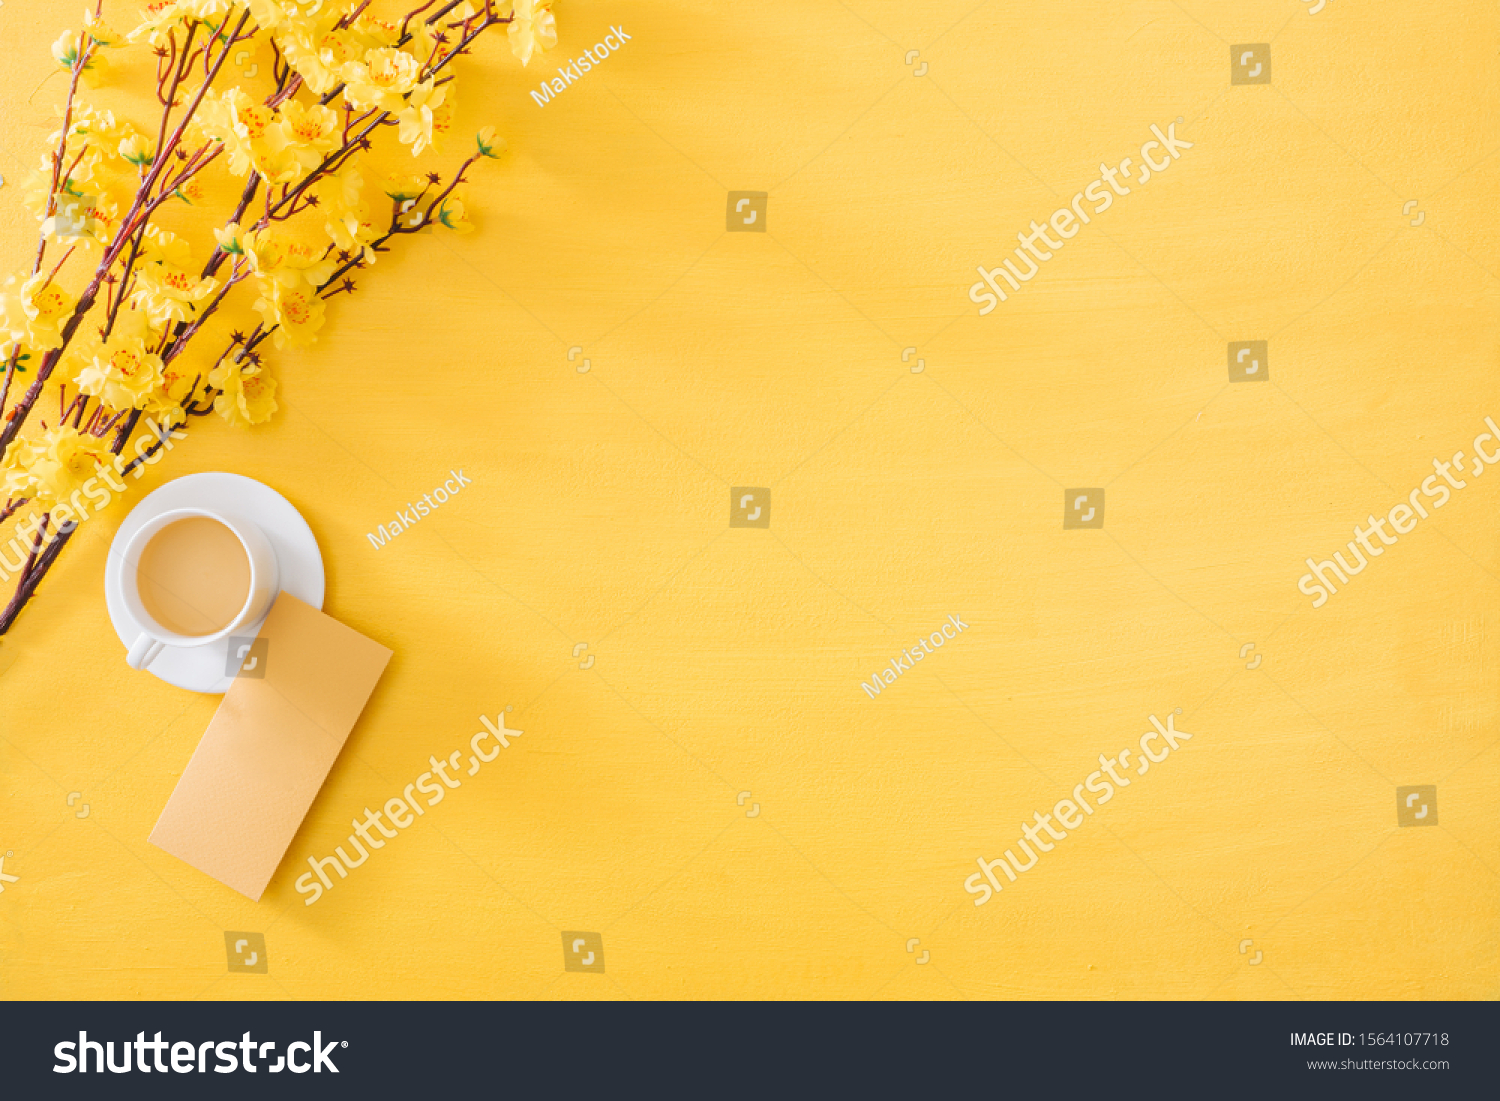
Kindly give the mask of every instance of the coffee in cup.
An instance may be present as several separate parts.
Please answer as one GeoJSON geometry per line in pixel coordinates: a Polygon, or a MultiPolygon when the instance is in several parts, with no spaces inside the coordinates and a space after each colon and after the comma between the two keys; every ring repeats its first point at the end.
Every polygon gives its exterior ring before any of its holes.
{"type": "Polygon", "coordinates": [[[280,591],[278,562],[265,534],[253,523],[201,508],[183,508],[160,514],[142,526],[128,542],[121,562],[122,596],[128,611],[141,630],[126,659],[136,670],[147,667],[165,646],[192,647],[207,645],[259,623],[280,591]]]}
{"type": "Polygon", "coordinates": [[[153,620],[177,635],[192,637],[215,634],[231,624],[243,607],[250,590],[250,561],[237,535],[224,524],[205,515],[176,520],[161,529],[144,545],[136,569],[136,586],[143,606],[153,620]]]}

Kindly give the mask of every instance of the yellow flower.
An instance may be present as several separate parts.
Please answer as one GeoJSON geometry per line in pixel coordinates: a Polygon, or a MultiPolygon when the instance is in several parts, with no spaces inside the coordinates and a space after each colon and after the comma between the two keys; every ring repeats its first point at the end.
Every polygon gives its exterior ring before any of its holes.
{"type": "Polygon", "coordinates": [[[84,31],[100,48],[113,48],[122,45],[125,40],[124,36],[114,30],[92,11],[85,8],[84,13],[84,31]]]}
{"type": "Polygon", "coordinates": [[[426,211],[418,206],[420,201],[431,188],[431,181],[425,176],[414,174],[395,174],[387,177],[382,188],[385,194],[392,199],[395,206],[392,217],[395,224],[404,229],[410,230],[420,227],[426,211]]]}
{"type": "Polygon", "coordinates": [[[367,51],[363,61],[351,62],[343,66],[342,75],[346,83],[344,95],[349,102],[361,110],[378,109],[394,113],[399,112],[404,106],[404,96],[417,85],[422,66],[415,57],[399,49],[384,48],[367,51]]]}
{"type": "Polygon", "coordinates": [[[423,194],[430,184],[425,177],[417,174],[393,174],[387,178],[383,187],[384,193],[398,203],[415,199],[423,194]]]}
{"type": "Polygon", "coordinates": [[[436,86],[432,78],[415,87],[408,98],[407,105],[397,116],[399,124],[398,141],[411,146],[413,157],[418,156],[431,145],[436,145],[451,127],[452,107],[445,100],[448,86],[436,86]]]}
{"type": "Polygon", "coordinates": [[[40,221],[45,219],[51,181],[51,154],[43,156],[40,168],[28,175],[22,183],[21,203],[40,221]]]}
{"type": "Polygon", "coordinates": [[[212,231],[220,250],[231,255],[238,256],[245,254],[240,241],[242,231],[238,223],[230,223],[221,229],[216,227],[212,231]]]}
{"type": "Polygon", "coordinates": [[[178,0],[179,5],[188,16],[208,23],[216,28],[221,22],[221,17],[239,4],[241,0],[178,0]]]}
{"type": "Polygon", "coordinates": [[[144,409],[161,423],[177,424],[187,420],[182,405],[191,392],[195,377],[179,367],[175,361],[164,366],[160,384],[147,399],[144,409]]]}
{"type": "Polygon", "coordinates": [[[140,338],[115,334],[96,352],[91,362],[78,373],[75,380],[82,393],[98,397],[105,406],[116,412],[144,407],[163,380],[161,357],[148,351],[146,343],[140,338]]]}
{"type": "Polygon", "coordinates": [[[167,322],[154,323],[148,313],[128,302],[117,314],[111,336],[123,339],[141,339],[148,347],[159,343],[167,328],[167,322]]]}
{"type": "Polygon", "coordinates": [[[486,126],[479,131],[476,136],[476,143],[479,155],[487,158],[498,159],[506,148],[506,143],[503,138],[498,136],[493,126],[486,126]]]}
{"type": "Polygon", "coordinates": [[[144,263],[168,264],[175,267],[184,268],[191,266],[192,260],[191,246],[187,239],[155,225],[148,225],[142,242],[141,259],[144,263]]]}
{"type": "Polygon", "coordinates": [[[550,10],[551,0],[514,0],[513,18],[508,28],[508,36],[513,54],[522,61],[523,66],[528,64],[535,51],[549,49],[557,44],[555,18],[550,10]]]}
{"type": "Polygon", "coordinates": [[[249,0],[248,6],[252,20],[260,27],[267,30],[274,30],[287,20],[288,15],[283,4],[277,0],[249,0]]]}
{"type": "Polygon", "coordinates": [[[314,285],[305,280],[263,279],[259,281],[261,296],[254,305],[267,327],[275,326],[274,339],[277,347],[304,347],[316,342],[318,332],[324,324],[326,308],[314,285]]]}
{"type": "Polygon", "coordinates": [[[340,122],[338,112],[320,104],[306,105],[294,99],[283,104],[278,112],[254,102],[237,88],[226,92],[218,107],[207,115],[207,130],[213,138],[223,140],[230,155],[229,170],[242,176],[250,165],[270,183],[295,183],[322,163],[325,155],[340,145],[340,122]]]}
{"type": "Polygon", "coordinates": [[[128,136],[121,140],[118,146],[118,155],[128,162],[143,170],[152,164],[155,158],[155,153],[152,142],[143,135],[136,133],[128,136]]]}
{"type": "Polygon", "coordinates": [[[277,382],[265,375],[262,367],[233,362],[232,357],[226,357],[209,374],[209,384],[222,392],[214,398],[214,408],[229,424],[240,427],[262,423],[268,420],[278,407],[275,397],[277,382]]]}
{"type": "Polygon", "coordinates": [[[280,281],[290,288],[304,281],[319,286],[330,278],[337,264],[328,255],[330,242],[314,237],[304,223],[298,236],[285,229],[271,227],[244,232],[239,239],[252,271],[267,281],[280,281]]]}
{"type": "Polygon", "coordinates": [[[273,110],[253,100],[240,89],[235,88],[225,95],[231,119],[232,130],[244,145],[248,146],[261,140],[274,120],[275,114],[273,110]]]}
{"type": "Polygon", "coordinates": [[[98,211],[92,198],[70,191],[62,191],[58,194],[53,214],[43,221],[41,231],[46,238],[70,245],[78,244],[92,237],[95,229],[95,219],[98,211]]]}
{"type": "Polygon", "coordinates": [[[347,31],[330,27],[320,31],[307,25],[292,25],[278,32],[276,42],[286,60],[301,77],[309,90],[320,97],[338,85],[343,66],[358,59],[362,53],[347,31]]]}
{"type": "Polygon", "coordinates": [[[191,206],[196,206],[203,202],[207,194],[206,189],[203,184],[200,177],[195,176],[173,190],[173,195],[184,202],[191,206]]]}
{"type": "Polygon", "coordinates": [[[86,434],[69,426],[57,425],[44,432],[39,460],[32,464],[31,472],[36,481],[39,499],[62,500],[76,492],[109,458],[108,447],[101,438],[86,434]]]}
{"type": "MultiPolygon", "coordinates": [[[[24,318],[25,334],[23,339],[33,350],[48,351],[62,346],[61,330],[72,315],[76,299],[65,290],[40,273],[31,277],[4,298],[16,297],[16,305],[7,307],[6,316],[19,320],[24,318]],[[20,312],[19,317],[14,312],[17,307],[20,312]]],[[[17,277],[11,276],[4,285],[9,289],[15,287],[17,277]]]]}
{"type": "Polygon", "coordinates": [[[51,46],[51,51],[54,58],[63,68],[71,70],[77,62],[80,50],[81,35],[78,31],[70,29],[61,33],[51,46]]]}
{"type": "Polygon", "coordinates": [[[19,295],[0,291],[0,362],[8,362],[12,354],[23,345],[27,337],[28,321],[19,295]]]}
{"type": "Polygon", "coordinates": [[[444,19],[437,24],[429,25],[424,18],[414,18],[408,25],[407,32],[410,37],[404,48],[414,56],[432,62],[442,58],[445,50],[451,50],[455,47],[454,34],[444,30],[443,23],[448,22],[456,24],[466,18],[456,9],[447,13],[444,19]],[[443,42],[437,41],[440,34],[445,38],[443,42]]]}
{"type": "Polygon", "coordinates": [[[213,294],[220,284],[216,278],[198,276],[187,240],[153,226],[148,226],[140,263],[137,268],[138,279],[133,299],[158,323],[169,321],[190,322],[196,315],[198,304],[213,294]]]}
{"type": "MultiPolygon", "coordinates": [[[[55,59],[63,69],[70,71],[76,66],[84,46],[84,37],[77,31],[69,30],[62,33],[52,46],[51,51],[55,59]]],[[[82,71],[82,82],[90,86],[95,86],[107,65],[103,50],[103,46],[91,40],[87,44],[88,48],[82,71]]]]}
{"type": "Polygon", "coordinates": [[[103,440],[81,432],[70,425],[57,425],[46,430],[40,439],[32,441],[16,441],[6,453],[6,487],[12,493],[23,493],[45,509],[67,500],[87,482],[111,456],[103,440]]]}
{"type": "Polygon", "coordinates": [[[357,168],[350,167],[335,175],[326,176],[317,183],[318,208],[324,216],[324,230],[329,234],[337,248],[349,252],[363,250],[368,263],[374,263],[375,253],[367,246],[374,236],[367,228],[370,224],[367,210],[362,198],[364,180],[357,168]]]}
{"type": "Polygon", "coordinates": [[[474,228],[473,224],[467,217],[465,204],[456,192],[443,200],[434,213],[434,219],[440,224],[461,234],[472,232],[474,228]]]}
{"type": "Polygon", "coordinates": [[[43,233],[50,238],[80,244],[91,250],[97,243],[109,241],[134,201],[141,177],[141,166],[151,161],[150,141],[128,124],[119,125],[107,111],[78,121],[70,129],[69,151],[75,154],[68,162],[70,174],[60,182],[52,210],[48,216],[44,189],[51,181],[50,167],[44,171],[46,179],[27,202],[39,216],[51,217],[43,226],[43,233]],[[132,164],[120,151],[137,160],[132,164]],[[36,200],[42,204],[39,210],[33,204],[36,200]]]}
{"type": "MultiPolygon", "coordinates": [[[[132,130],[130,124],[118,122],[112,111],[96,108],[80,98],[74,103],[68,130],[69,138],[80,135],[87,135],[99,145],[108,146],[115,144],[132,130]]],[[[59,130],[48,137],[48,142],[55,145],[63,133],[59,130]]],[[[63,110],[59,107],[54,107],[54,111],[61,117],[63,110]]]]}
{"type": "MultiPolygon", "coordinates": [[[[286,24],[305,23],[323,7],[325,0],[247,0],[252,21],[263,30],[274,30],[286,24]]],[[[193,0],[200,3],[204,0],[193,0]]]]}
{"type": "Polygon", "coordinates": [[[17,439],[7,448],[3,461],[0,461],[0,499],[9,500],[32,497],[34,483],[26,463],[29,445],[21,439],[17,439]]]}
{"type": "MultiPolygon", "coordinates": [[[[400,24],[379,19],[364,11],[354,22],[350,30],[366,49],[393,47],[400,40],[400,24]]],[[[415,34],[426,27],[425,19],[413,19],[409,29],[415,34]]]]}
{"type": "MultiPolygon", "coordinates": [[[[133,202],[140,183],[140,170],[117,154],[123,144],[132,154],[144,140],[132,126],[117,124],[109,112],[94,112],[85,102],[79,102],[68,132],[70,157],[67,163],[70,175],[59,181],[55,196],[48,193],[53,181],[50,157],[45,158],[38,171],[25,181],[22,202],[41,222],[44,237],[92,252],[112,239],[125,213],[133,202]]],[[[61,130],[50,138],[55,142],[62,139],[61,130]]]]}
{"type": "Polygon", "coordinates": [[[222,143],[228,156],[227,166],[233,175],[246,176],[252,167],[263,176],[271,177],[276,166],[271,163],[273,150],[266,141],[267,131],[275,120],[275,111],[251,99],[240,87],[229,87],[220,96],[205,95],[198,118],[203,131],[211,139],[222,143]]]}
{"type": "Polygon", "coordinates": [[[320,104],[305,106],[292,98],[283,104],[278,115],[276,125],[280,133],[285,155],[301,167],[300,175],[304,175],[318,166],[326,154],[341,145],[339,134],[340,122],[338,113],[320,104]]]}
{"type": "Polygon", "coordinates": [[[288,254],[288,243],[284,235],[274,227],[240,232],[237,242],[241,251],[247,257],[251,271],[266,277],[274,276],[284,265],[288,254]]]}
{"type": "Polygon", "coordinates": [[[190,15],[178,0],[151,0],[142,12],[142,22],[130,32],[127,37],[130,42],[137,42],[144,38],[154,45],[166,40],[169,33],[174,30],[190,15]]]}
{"type": "MultiPolygon", "coordinates": [[[[140,182],[140,167],[120,155],[99,151],[93,155],[86,153],[78,169],[65,183],[72,189],[95,199],[94,205],[113,213],[122,213],[133,204],[140,182]]],[[[150,149],[147,141],[131,133],[113,148],[135,154],[143,152],[148,164],[154,157],[154,150],[150,149]]]]}
{"type": "Polygon", "coordinates": [[[52,218],[43,223],[42,232],[51,240],[57,240],[69,247],[78,247],[85,255],[97,255],[112,242],[120,227],[121,216],[96,207],[87,211],[87,216],[82,223],[66,223],[60,218],[52,218]]]}

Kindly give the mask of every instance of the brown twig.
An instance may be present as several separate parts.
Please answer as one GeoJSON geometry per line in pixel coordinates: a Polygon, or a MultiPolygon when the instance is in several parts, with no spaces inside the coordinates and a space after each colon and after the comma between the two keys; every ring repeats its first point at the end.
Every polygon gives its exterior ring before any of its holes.
{"type": "MultiPolygon", "coordinates": [[[[60,181],[61,168],[66,148],[78,83],[88,59],[90,39],[86,42],[80,37],[79,56],[75,59],[66,100],[61,133],[53,158],[53,168],[47,203],[45,208],[44,219],[52,217],[56,211],[56,199],[60,181]]],[[[40,271],[45,253],[47,241],[44,234],[39,239],[37,254],[33,266],[33,275],[40,271]]],[[[0,445],[1,453],[4,445],[0,445]]]]}
{"type": "MultiPolygon", "coordinates": [[[[173,107],[176,103],[178,89],[190,63],[191,45],[197,30],[197,23],[189,25],[182,49],[180,62],[173,68],[170,85],[165,96],[161,98],[164,105],[157,141],[157,158],[165,154],[164,146],[169,118],[173,107]]],[[[176,34],[175,30],[170,33],[169,38],[173,45],[174,56],[176,52],[176,34]]]]}
{"type": "MultiPolygon", "coordinates": [[[[34,594],[37,587],[77,528],[76,524],[68,530],[57,535],[52,543],[47,546],[38,557],[33,555],[12,598],[0,615],[0,635],[7,633],[18,615],[34,594]]],[[[42,523],[44,528],[49,517],[44,517],[42,523]]]]}

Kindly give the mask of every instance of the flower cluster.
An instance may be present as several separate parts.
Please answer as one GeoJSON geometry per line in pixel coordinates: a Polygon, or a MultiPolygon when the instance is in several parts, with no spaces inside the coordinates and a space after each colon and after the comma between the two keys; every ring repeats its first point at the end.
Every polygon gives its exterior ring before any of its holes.
{"type": "MultiPolygon", "coordinates": [[[[177,425],[214,411],[234,426],[262,424],[277,410],[277,386],[260,348],[301,349],[317,340],[328,319],[330,297],[357,289],[351,274],[374,264],[395,237],[433,227],[470,229],[463,184],[471,165],[501,155],[505,143],[485,126],[451,174],[381,168],[377,137],[389,132],[388,152],[411,157],[442,151],[456,124],[457,98],[453,62],[490,28],[506,27],[510,50],[523,65],[558,41],[550,0],[432,0],[388,18],[372,0],[151,0],[135,27],[122,35],[105,21],[102,4],[54,42],[52,56],[69,77],[58,129],[25,189],[24,202],[41,226],[31,272],[10,276],[0,288],[0,523],[26,503],[45,509],[64,499],[126,445],[144,416],[177,425]],[[134,72],[154,66],[160,117],[141,124],[114,114],[93,92],[117,73],[134,72]],[[50,425],[33,415],[52,392],[58,407],[50,425]],[[134,58],[112,68],[106,61],[117,52],[134,58]],[[238,307],[248,332],[233,328],[238,307]],[[199,354],[206,339],[219,350],[199,354]]],[[[32,568],[0,619],[2,635],[56,553],[39,539],[32,568]]],[[[65,540],[71,527],[55,526],[50,541],[65,540]]]]}
{"type": "Polygon", "coordinates": [[[111,456],[107,447],[101,439],[89,433],[84,433],[70,425],[59,425],[45,431],[37,438],[20,441],[15,445],[22,454],[23,462],[0,471],[0,493],[24,492],[50,507],[65,500],[103,467],[111,456]]]}

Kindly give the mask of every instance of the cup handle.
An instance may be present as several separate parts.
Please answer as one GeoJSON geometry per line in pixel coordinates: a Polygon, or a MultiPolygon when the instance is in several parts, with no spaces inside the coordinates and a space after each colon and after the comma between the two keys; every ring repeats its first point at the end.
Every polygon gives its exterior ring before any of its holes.
{"type": "Polygon", "coordinates": [[[127,662],[130,667],[138,670],[146,668],[164,648],[164,644],[146,633],[141,633],[127,655],[127,662]]]}

